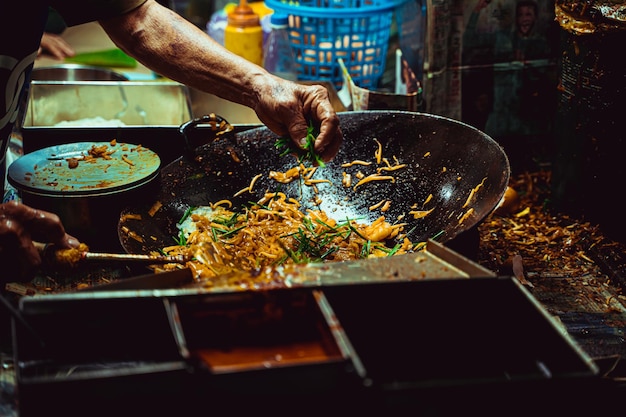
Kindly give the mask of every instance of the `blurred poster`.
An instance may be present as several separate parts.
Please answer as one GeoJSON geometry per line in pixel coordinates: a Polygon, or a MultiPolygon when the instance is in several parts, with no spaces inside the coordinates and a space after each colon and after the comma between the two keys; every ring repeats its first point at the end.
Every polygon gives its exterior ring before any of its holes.
{"type": "Polygon", "coordinates": [[[430,20],[431,26],[426,46],[436,50],[442,50],[441,39],[432,37],[443,33],[447,34],[445,67],[433,59],[437,66],[426,64],[432,70],[424,76],[424,92],[427,111],[459,119],[483,131],[501,143],[513,158],[528,152],[524,150],[529,146],[548,147],[556,109],[557,86],[558,26],[554,18],[554,2],[550,0],[429,0],[431,4],[430,20]],[[438,107],[427,107],[432,104],[431,94],[441,97],[442,84],[446,87],[446,104],[438,103],[438,107]],[[443,13],[449,14],[447,21],[435,17],[443,13]]]}
{"type": "Polygon", "coordinates": [[[494,136],[537,133],[549,129],[551,121],[548,116],[555,113],[548,107],[555,104],[556,86],[551,71],[554,66],[555,51],[549,39],[549,28],[554,19],[554,9],[547,7],[547,1],[531,0],[472,0],[464,2],[465,29],[463,35],[463,80],[464,88],[463,113],[465,118],[494,136]]]}

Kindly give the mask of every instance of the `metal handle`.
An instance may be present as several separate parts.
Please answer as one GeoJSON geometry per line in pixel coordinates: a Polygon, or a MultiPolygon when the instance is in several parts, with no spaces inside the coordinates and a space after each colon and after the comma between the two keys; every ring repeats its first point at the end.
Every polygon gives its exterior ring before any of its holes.
{"type": "Polygon", "coordinates": [[[179,131],[182,135],[185,141],[185,144],[187,151],[191,151],[195,148],[192,144],[188,134],[189,131],[201,125],[208,125],[212,128],[209,130],[213,133],[213,137],[209,139],[214,140],[220,136],[234,131],[234,127],[224,118],[214,113],[210,113],[201,117],[193,119],[184,123],[179,127],[179,131]]]}

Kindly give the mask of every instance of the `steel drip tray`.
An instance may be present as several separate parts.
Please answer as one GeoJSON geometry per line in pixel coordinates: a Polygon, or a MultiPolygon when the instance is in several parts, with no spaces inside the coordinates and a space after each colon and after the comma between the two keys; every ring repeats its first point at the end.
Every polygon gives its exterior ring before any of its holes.
{"type": "Polygon", "coordinates": [[[220,374],[304,365],[322,364],[343,361],[350,356],[352,352],[342,352],[333,335],[316,300],[323,295],[316,291],[275,291],[271,292],[239,294],[209,303],[199,302],[186,302],[177,304],[182,329],[190,357],[211,374],[220,374]]]}

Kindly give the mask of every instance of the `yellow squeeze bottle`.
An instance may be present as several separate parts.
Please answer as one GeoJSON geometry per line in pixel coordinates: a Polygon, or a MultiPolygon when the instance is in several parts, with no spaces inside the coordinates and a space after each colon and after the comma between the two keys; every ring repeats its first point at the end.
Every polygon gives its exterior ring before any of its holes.
{"type": "Polygon", "coordinates": [[[248,4],[246,0],[240,0],[239,4],[233,11],[228,14],[228,19],[224,34],[224,46],[232,52],[258,65],[262,65],[263,59],[263,31],[261,26],[259,17],[248,4]]]}

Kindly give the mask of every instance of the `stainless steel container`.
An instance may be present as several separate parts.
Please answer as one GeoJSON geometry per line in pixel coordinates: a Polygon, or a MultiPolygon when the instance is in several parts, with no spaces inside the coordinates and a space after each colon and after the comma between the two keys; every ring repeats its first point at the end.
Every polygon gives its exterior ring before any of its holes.
{"type": "MultiPolygon", "coordinates": [[[[158,152],[164,161],[169,161],[165,153],[173,146],[158,139],[164,137],[156,133],[165,130],[178,131],[179,126],[192,118],[191,103],[187,86],[175,82],[165,81],[31,81],[27,104],[23,112],[20,129],[23,141],[24,154],[46,147],[74,142],[119,140],[130,143],[143,144],[158,152]]],[[[173,148],[181,148],[176,143],[173,148]]]]}
{"type": "Polygon", "coordinates": [[[34,129],[78,126],[82,127],[123,126],[178,126],[191,118],[191,106],[187,87],[176,82],[86,81],[32,81],[30,86],[27,106],[22,125],[27,133],[34,129]]]}

